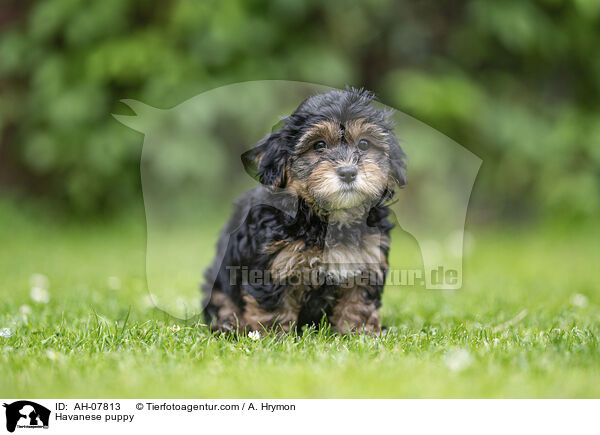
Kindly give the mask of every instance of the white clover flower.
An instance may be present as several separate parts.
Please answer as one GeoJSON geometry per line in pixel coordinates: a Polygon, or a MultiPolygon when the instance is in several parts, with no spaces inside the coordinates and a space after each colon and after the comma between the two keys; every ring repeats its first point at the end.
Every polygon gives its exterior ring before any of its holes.
{"type": "Polygon", "coordinates": [[[177,332],[181,330],[181,327],[178,325],[173,325],[173,326],[169,328],[173,333],[177,332]]]}
{"type": "Polygon", "coordinates": [[[108,285],[109,288],[113,290],[119,290],[121,287],[121,281],[119,277],[115,276],[110,276],[107,281],[108,285]]]}
{"type": "Polygon", "coordinates": [[[27,305],[23,305],[19,307],[19,311],[22,316],[26,316],[31,314],[32,312],[31,307],[27,305]]]}
{"type": "Polygon", "coordinates": [[[251,331],[248,335],[249,338],[254,341],[260,340],[261,336],[260,332],[258,331],[251,331]]]}
{"type": "Polygon", "coordinates": [[[58,359],[60,357],[60,353],[58,353],[51,349],[46,350],[46,354],[47,358],[53,361],[58,359]]]}
{"type": "Polygon", "coordinates": [[[573,294],[570,300],[571,304],[579,308],[585,308],[588,304],[588,299],[585,295],[577,293],[578,294],[573,294]]]}
{"type": "Polygon", "coordinates": [[[38,303],[44,303],[44,304],[48,303],[50,299],[50,296],[49,291],[42,287],[35,286],[31,288],[30,295],[33,301],[37,302],[38,303]]]}
{"type": "Polygon", "coordinates": [[[445,357],[445,362],[447,366],[451,371],[455,372],[459,372],[464,370],[470,366],[473,362],[473,358],[471,354],[468,350],[464,349],[456,349],[448,352],[445,357]]]}
{"type": "Polygon", "coordinates": [[[12,336],[12,332],[10,328],[1,328],[0,331],[0,337],[4,338],[8,338],[12,336]]]}

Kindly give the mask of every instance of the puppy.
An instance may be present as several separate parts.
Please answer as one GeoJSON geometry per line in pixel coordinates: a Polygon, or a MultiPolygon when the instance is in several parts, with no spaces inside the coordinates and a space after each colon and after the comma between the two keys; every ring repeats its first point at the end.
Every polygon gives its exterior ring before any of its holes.
{"type": "Polygon", "coordinates": [[[388,219],[389,211],[386,204],[393,196],[395,188],[405,186],[405,155],[392,131],[388,114],[372,107],[373,93],[348,87],[345,91],[336,90],[308,98],[272,133],[241,157],[246,169],[263,184],[236,199],[234,214],[223,230],[217,246],[217,257],[205,275],[205,317],[213,329],[221,331],[276,330],[287,332],[305,325],[319,326],[324,320],[341,333],[359,332],[378,333],[381,328],[379,309],[388,265],[387,261],[392,225],[388,219]]]}

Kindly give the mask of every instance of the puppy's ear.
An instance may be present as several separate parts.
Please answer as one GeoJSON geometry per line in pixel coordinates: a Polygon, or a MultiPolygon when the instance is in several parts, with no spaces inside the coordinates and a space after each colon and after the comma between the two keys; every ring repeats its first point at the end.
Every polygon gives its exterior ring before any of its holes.
{"type": "Polygon", "coordinates": [[[248,174],[263,184],[269,187],[284,187],[286,182],[286,168],[288,155],[288,151],[281,143],[280,133],[276,132],[266,136],[252,149],[242,154],[241,159],[244,166],[248,174]]]}
{"type": "Polygon", "coordinates": [[[407,167],[406,162],[406,155],[397,143],[395,143],[390,146],[389,150],[389,154],[391,171],[391,176],[394,182],[401,188],[405,187],[407,182],[406,175],[406,171],[407,167]]]}

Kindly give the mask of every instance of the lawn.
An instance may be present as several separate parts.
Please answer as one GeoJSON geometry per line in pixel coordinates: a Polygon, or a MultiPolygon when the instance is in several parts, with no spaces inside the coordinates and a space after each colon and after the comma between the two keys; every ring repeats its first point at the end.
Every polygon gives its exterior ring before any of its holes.
{"type": "MultiPolygon", "coordinates": [[[[61,222],[2,204],[0,216],[0,390],[3,397],[207,397],[334,398],[449,397],[600,397],[600,287],[597,276],[599,231],[585,228],[575,230],[553,227],[469,228],[474,243],[465,259],[464,288],[453,292],[429,291],[419,287],[386,288],[382,314],[389,332],[376,339],[367,336],[343,337],[326,331],[308,331],[302,336],[242,338],[212,336],[203,324],[178,321],[145,304],[145,221],[141,213],[107,222],[79,224],[61,222]]],[[[394,234],[392,267],[409,267],[419,261],[415,241],[399,231],[394,234]]],[[[209,262],[219,224],[215,222],[214,228],[204,228],[207,243],[200,260],[209,262]]],[[[179,235],[185,240],[187,229],[179,235]]]]}

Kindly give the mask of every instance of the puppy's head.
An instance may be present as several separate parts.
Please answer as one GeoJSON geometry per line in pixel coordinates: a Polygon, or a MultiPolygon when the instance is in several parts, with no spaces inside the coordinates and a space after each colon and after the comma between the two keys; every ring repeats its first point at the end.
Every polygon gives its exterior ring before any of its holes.
{"type": "Polygon", "coordinates": [[[387,198],[396,186],[405,186],[405,155],[399,146],[385,112],[372,108],[373,94],[364,90],[348,89],[344,91],[335,90],[308,98],[288,117],[284,119],[281,127],[261,140],[257,146],[243,155],[242,160],[248,172],[258,178],[262,184],[275,188],[283,188],[298,195],[308,203],[326,211],[349,209],[364,205],[370,205],[387,198]]]}

